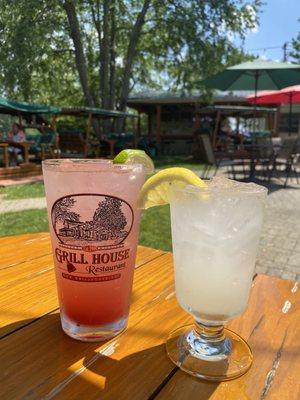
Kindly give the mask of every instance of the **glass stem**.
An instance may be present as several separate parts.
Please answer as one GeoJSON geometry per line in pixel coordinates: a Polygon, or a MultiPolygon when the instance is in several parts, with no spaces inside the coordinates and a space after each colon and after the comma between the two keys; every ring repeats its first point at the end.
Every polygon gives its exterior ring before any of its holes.
{"type": "Polygon", "coordinates": [[[201,338],[202,339],[207,342],[214,343],[224,341],[225,337],[224,330],[224,325],[209,325],[201,323],[197,321],[195,321],[195,331],[201,338]]]}

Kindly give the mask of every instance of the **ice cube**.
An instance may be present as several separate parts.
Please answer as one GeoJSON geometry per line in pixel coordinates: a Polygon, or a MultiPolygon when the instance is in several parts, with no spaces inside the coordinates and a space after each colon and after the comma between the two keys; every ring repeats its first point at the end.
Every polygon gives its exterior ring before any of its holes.
{"type": "Polygon", "coordinates": [[[229,179],[223,176],[217,176],[212,178],[209,182],[209,187],[211,188],[222,189],[233,189],[239,191],[251,193],[262,193],[267,191],[267,189],[263,186],[256,184],[252,182],[248,183],[235,181],[236,180],[229,179]]]}

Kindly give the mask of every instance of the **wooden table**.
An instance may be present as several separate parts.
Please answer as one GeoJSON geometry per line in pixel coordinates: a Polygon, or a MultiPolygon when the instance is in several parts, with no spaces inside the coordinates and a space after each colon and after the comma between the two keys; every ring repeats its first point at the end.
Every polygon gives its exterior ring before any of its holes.
{"type": "Polygon", "coordinates": [[[83,343],[70,339],[61,331],[49,237],[46,233],[0,238],[1,257],[0,261],[1,285],[0,296],[1,318],[0,363],[1,399],[72,399],[109,399],[116,400],[163,399],[190,400],[195,399],[232,400],[300,400],[300,348],[300,293],[297,283],[263,275],[257,276],[254,281],[249,306],[243,316],[236,319],[228,325],[248,340],[254,354],[254,363],[249,372],[239,379],[219,384],[209,383],[193,378],[177,369],[166,356],[165,341],[169,332],[176,327],[190,322],[191,318],[178,306],[173,290],[172,254],[140,246],[137,258],[129,326],[121,335],[105,343],[83,343]]]}

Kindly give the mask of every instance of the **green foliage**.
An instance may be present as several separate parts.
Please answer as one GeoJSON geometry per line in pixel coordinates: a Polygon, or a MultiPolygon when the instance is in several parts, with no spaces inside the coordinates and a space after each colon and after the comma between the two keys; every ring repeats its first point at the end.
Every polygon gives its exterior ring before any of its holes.
{"type": "MultiPolygon", "coordinates": [[[[130,89],[176,89],[185,92],[197,89],[199,80],[220,70],[225,66],[244,60],[247,56],[234,46],[232,39],[234,35],[243,37],[246,31],[255,27],[261,0],[172,0],[164,1],[152,0],[148,9],[135,52],[130,81],[130,89]]],[[[62,1],[56,0],[2,0],[0,4],[0,84],[2,95],[22,100],[63,105],[79,105],[84,103],[75,62],[73,43],[70,38],[70,30],[62,1]]],[[[109,75],[113,80],[115,89],[110,83],[111,104],[119,98],[128,51],[129,41],[137,17],[142,8],[144,0],[119,0],[110,2],[109,27],[113,30],[115,37],[110,32],[109,70],[109,75]]],[[[74,0],[80,27],[85,56],[87,61],[88,78],[90,91],[96,105],[101,105],[100,83],[101,69],[100,57],[102,49],[103,23],[103,0],[74,0]]]]}
{"type": "MultiPolygon", "coordinates": [[[[292,61],[298,63],[300,63],[300,32],[299,32],[297,37],[292,40],[292,47],[293,49],[290,53],[291,58],[292,56],[292,61]]],[[[300,19],[297,21],[300,22],[300,19]]]]}

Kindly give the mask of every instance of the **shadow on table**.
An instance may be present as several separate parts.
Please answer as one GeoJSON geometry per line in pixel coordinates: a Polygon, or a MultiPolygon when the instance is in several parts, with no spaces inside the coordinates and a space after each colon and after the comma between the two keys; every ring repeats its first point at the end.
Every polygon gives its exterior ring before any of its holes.
{"type": "MultiPolygon", "coordinates": [[[[177,397],[176,394],[181,394],[185,391],[182,387],[186,386],[195,393],[201,393],[201,400],[206,400],[211,398],[212,394],[217,388],[219,384],[215,383],[206,382],[190,376],[180,371],[178,367],[174,366],[167,356],[164,343],[129,355],[117,360],[112,357],[103,356],[99,362],[90,364],[88,359],[84,364],[88,370],[100,377],[105,377],[105,386],[99,390],[99,394],[112,393],[120,399],[123,397],[117,394],[124,390],[124,397],[127,398],[130,393],[131,398],[153,400],[163,391],[163,398],[172,399],[177,397]],[[152,388],[152,393],[150,394],[152,388]]],[[[91,382],[84,382],[84,377],[79,387],[87,385],[91,382]]]]}
{"type": "MultiPolygon", "coordinates": [[[[106,342],[80,342],[72,339],[63,333],[60,324],[59,313],[53,313],[36,320],[29,319],[17,322],[0,329],[0,334],[5,332],[7,337],[2,343],[7,345],[10,355],[5,358],[1,364],[6,371],[13,370],[14,374],[7,375],[7,386],[12,386],[18,375],[23,376],[23,368],[26,364],[27,373],[32,377],[17,389],[22,398],[27,396],[52,398],[59,393],[66,398],[97,398],[103,394],[109,394],[110,398],[115,398],[119,400],[123,398],[142,399],[154,399],[163,389],[167,394],[167,398],[176,398],[176,393],[182,392],[181,385],[192,386],[195,393],[201,393],[201,400],[209,399],[218,386],[218,384],[204,382],[189,376],[178,370],[167,357],[164,343],[156,346],[151,346],[152,339],[156,337],[159,333],[145,330],[144,334],[134,335],[124,338],[124,333],[106,342]],[[138,343],[147,348],[142,351],[135,351],[138,343]],[[133,354],[126,355],[132,348],[133,354]],[[16,341],[19,345],[14,349],[16,341]],[[23,358],[18,358],[21,353],[23,358]]],[[[131,331],[135,332],[135,327],[131,327],[131,331]]]]}

